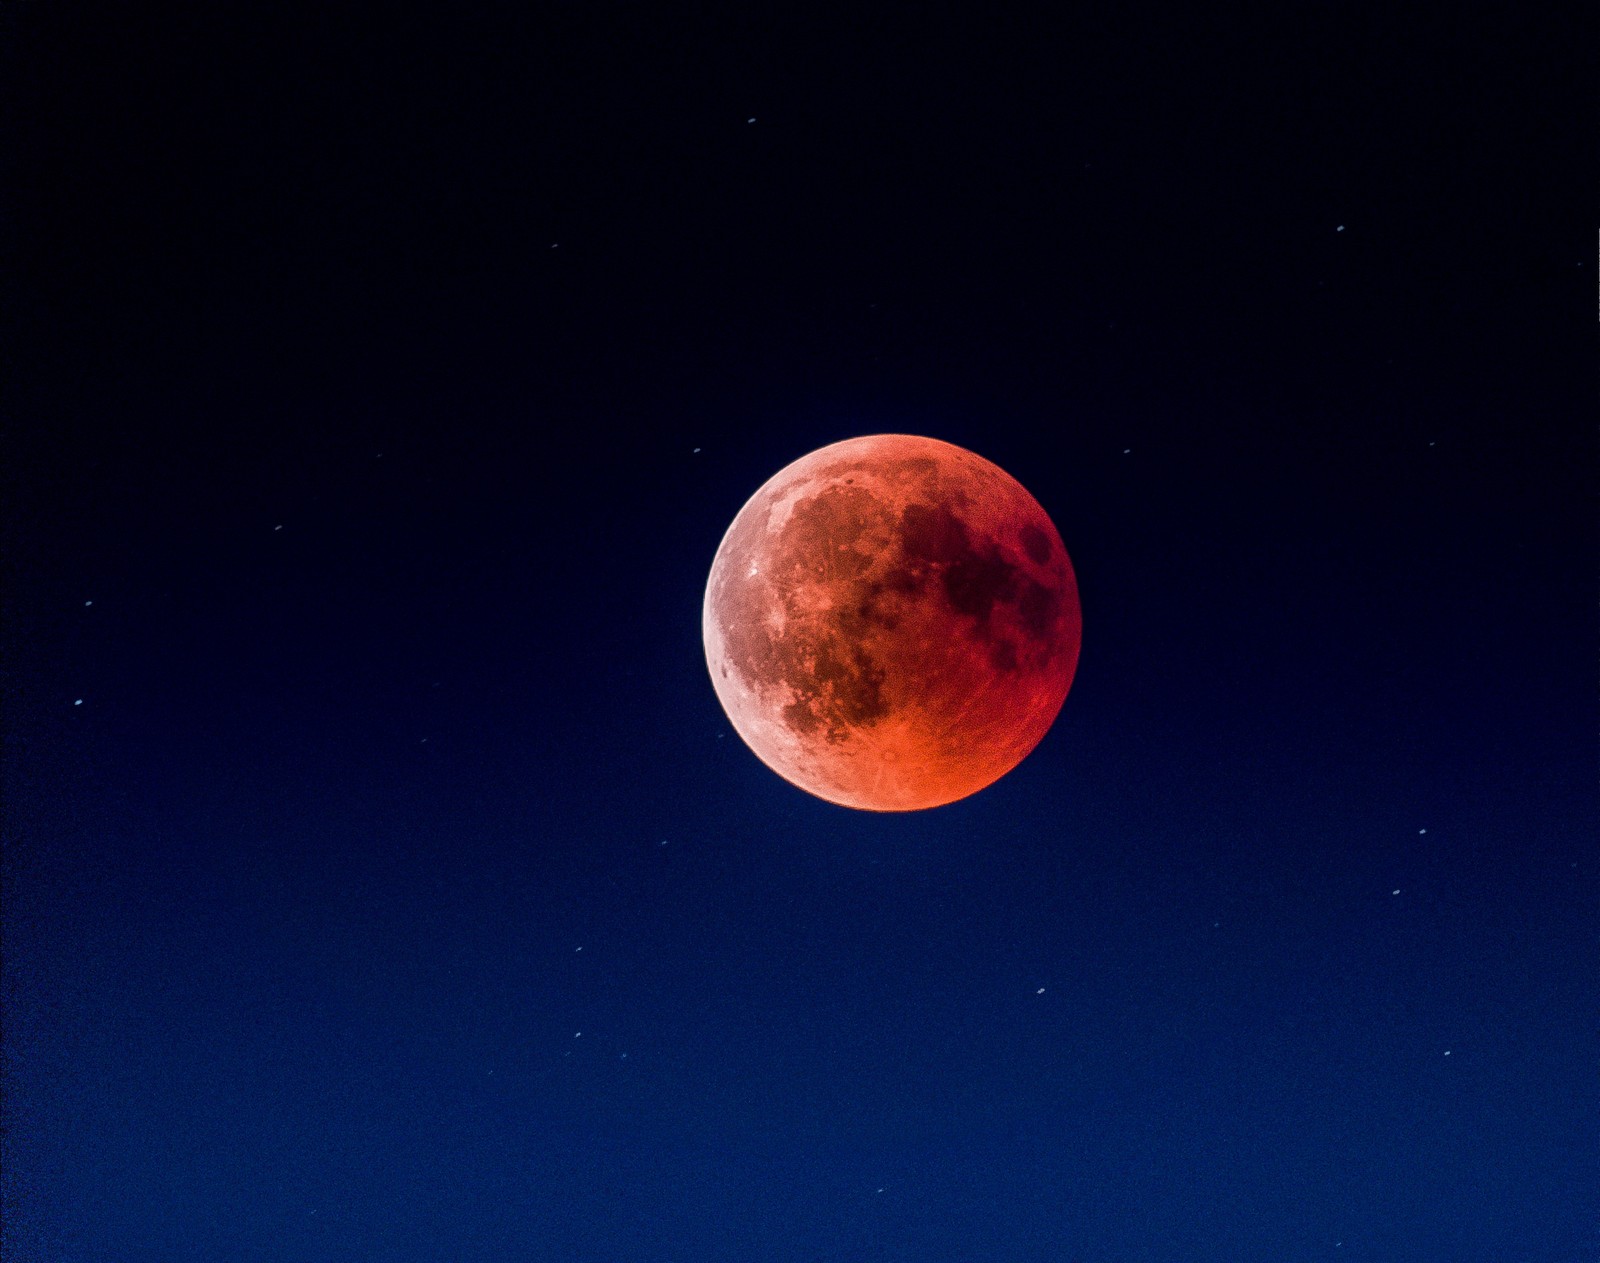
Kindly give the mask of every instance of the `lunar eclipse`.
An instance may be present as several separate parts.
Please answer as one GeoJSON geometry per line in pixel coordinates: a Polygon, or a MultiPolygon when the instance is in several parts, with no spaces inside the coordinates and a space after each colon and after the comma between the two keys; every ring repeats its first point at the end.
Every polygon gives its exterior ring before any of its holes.
{"type": "Polygon", "coordinates": [[[1037,746],[1057,716],[1073,679],[1080,647],[1081,617],[1074,570],[1053,522],[1023,486],[996,465],[961,447],[926,437],[878,434],[831,444],[787,466],[761,487],[734,518],[713,560],[703,607],[703,640],[715,691],[738,734],[767,766],[798,787],[835,804],[872,811],[910,811],[947,804],[978,792],[1011,770],[1037,746]]]}

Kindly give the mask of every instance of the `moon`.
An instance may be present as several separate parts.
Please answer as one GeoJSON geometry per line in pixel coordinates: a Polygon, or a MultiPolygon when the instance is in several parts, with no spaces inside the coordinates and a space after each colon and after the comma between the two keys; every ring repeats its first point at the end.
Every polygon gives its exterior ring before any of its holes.
{"type": "Polygon", "coordinates": [[[870,811],[911,811],[939,806],[970,796],[1005,775],[1036,747],[1057,717],[1075,674],[1081,639],[1081,615],[1074,569],[1054,523],[1026,489],[998,466],[963,448],[928,437],[892,434],[852,438],[812,452],[779,471],[750,498],[727,530],[710,569],[703,606],[703,642],[715,691],[736,732],[769,768],[799,788],[835,804],[870,811]]]}

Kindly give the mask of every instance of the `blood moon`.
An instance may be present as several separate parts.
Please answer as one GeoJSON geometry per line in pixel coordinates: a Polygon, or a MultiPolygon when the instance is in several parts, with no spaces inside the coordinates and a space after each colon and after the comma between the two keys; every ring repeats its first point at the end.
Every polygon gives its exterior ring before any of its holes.
{"type": "Polygon", "coordinates": [[[1008,473],[970,451],[932,438],[878,434],[831,444],[790,464],[761,487],[736,516],[715,555],[702,608],[707,661],[719,699],[738,733],[765,764],[798,787],[833,803],[864,810],[907,811],[939,806],[971,795],[1010,771],[1040,742],[1059,711],[1074,676],[1082,634],[1075,573],[1055,526],[1037,501],[1008,473]]]}

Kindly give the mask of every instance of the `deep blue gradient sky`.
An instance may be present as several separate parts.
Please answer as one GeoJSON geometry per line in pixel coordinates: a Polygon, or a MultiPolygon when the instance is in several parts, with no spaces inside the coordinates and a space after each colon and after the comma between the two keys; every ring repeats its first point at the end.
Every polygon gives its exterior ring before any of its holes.
{"type": "Polygon", "coordinates": [[[472,16],[98,9],[61,4],[5,15],[13,354],[5,405],[4,1246],[7,1260],[911,1263],[1593,1263],[1597,1251],[1595,471],[1591,39],[1528,11],[1489,21],[1312,9],[1273,18],[1082,14],[1058,29],[1007,18],[632,19],[490,8],[472,16]],[[1086,626],[1078,678],[1052,733],[1014,773],[967,802],[901,817],[855,813],[808,797],[768,772],[730,731],[707,679],[698,632],[704,577],[726,524],[772,472],[825,442],[881,430],[924,433],[972,448],[1021,479],[1054,517],[1077,567],[1086,626]]]}

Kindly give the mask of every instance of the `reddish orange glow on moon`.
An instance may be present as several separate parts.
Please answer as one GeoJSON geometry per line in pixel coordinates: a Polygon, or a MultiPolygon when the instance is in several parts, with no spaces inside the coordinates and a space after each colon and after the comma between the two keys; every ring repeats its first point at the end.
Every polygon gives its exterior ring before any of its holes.
{"type": "Polygon", "coordinates": [[[1057,715],[1074,676],[1082,633],[1075,575],[1059,534],[1044,510],[1020,484],[997,466],[960,447],[922,436],[880,435],[846,440],[813,452],[780,471],[756,492],[731,524],[714,559],[702,608],[705,651],[716,692],[736,731],[764,763],[791,783],[830,802],[864,810],[907,811],[939,806],[974,794],[1011,770],[1040,742],[1057,715]]]}

